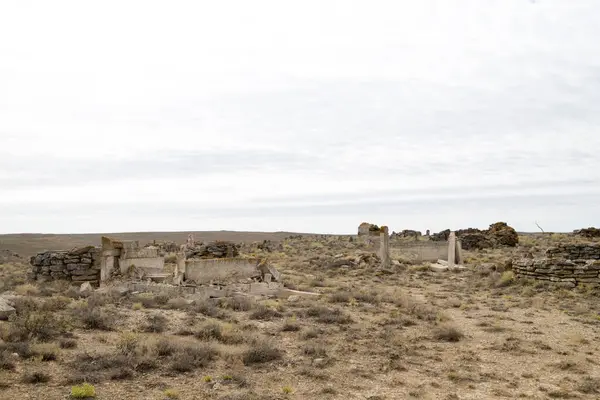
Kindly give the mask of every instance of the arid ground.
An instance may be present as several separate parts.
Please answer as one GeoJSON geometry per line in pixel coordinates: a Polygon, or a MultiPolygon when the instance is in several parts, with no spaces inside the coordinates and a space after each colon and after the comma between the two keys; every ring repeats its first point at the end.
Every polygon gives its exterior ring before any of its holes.
{"type": "MultiPolygon", "coordinates": [[[[344,236],[301,236],[285,239],[289,234],[254,234],[214,232],[209,235],[196,234],[196,240],[222,239],[246,242],[243,251],[268,258],[283,274],[286,286],[323,294],[317,298],[259,299],[240,297],[212,301],[163,295],[125,294],[109,289],[81,297],[77,289],[58,283],[37,285],[26,282],[27,260],[12,256],[0,268],[1,291],[10,291],[20,296],[16,301],[17,313],[8,321],[0,321],[0,399],[67,399],[73,391],[81,399],[91,387],[78,386],[85,382],[92,385],[97,399],[456,399],[600,399],[600,290],[584,285],[568,291],[544,283],[516,279],[505,262],[525,249],[542,249],[554,243],[572,240],[569,235],[520,236],[520,247],[466,252],[466,271],[435,273],[393,251],[391,256],[401,264],[384,271],[363,245],[344,236]],[[269,252],[250,243],[266,239],[277,241],[269,252]]],[[[24,257],[43,249],[58,249],[99,242],[94,236],[59,236],[13,235],[0,237],[0,249],[10,249],[24,257]]],[[[137,237],[142,244],[153,239],[184,241],[187,234],[155,234],[137,237]]]]}

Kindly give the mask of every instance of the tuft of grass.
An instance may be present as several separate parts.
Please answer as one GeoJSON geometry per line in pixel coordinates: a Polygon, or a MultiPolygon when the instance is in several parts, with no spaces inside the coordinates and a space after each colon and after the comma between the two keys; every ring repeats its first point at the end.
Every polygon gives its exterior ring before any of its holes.
{"type": "Polygon", "coordinates": [[[287,385],[282,388],[282,392],[286,395],[293,393],[293,390],[291,386],[287,385]]]}
{"type": "Polygon", "coordinates": [[[70,397],[74,399],[82,399],[95,398],[96,394],[95,387],[88,383],[84,383],[81,385],[77,385],[72,387],[70,397]]]}
{"type": "Polygon", "coordinates": [[[437,340],[441,341],[452,342],[457,342],[461,340],[464,336],[464,335],[458,328],[453,325],[445,323],[447,324],[442,324],[437,327],[434,331],[434,336],[437,340]]]}
{"type": "Polygon", "coordinates": [[[174,389],[166,389],[164,392],[164,396],[169,399],[179,399],[180,397],[180,395],[178,391],[174,389]]]}
{"type": "Polygon", "coordinates": [[[515,281],[516,279],[515,275],[513,271],[505,271],[495,283],[496,288],[497,287],[504,287],[512,285],[515,281]]]}
{"type": "Polygon", "coordinates": [[[282,331],[287,332],[295,332],[300,330],[301,328],[299,324],[297,323],[295,319],[287,319],[284,323],[282,327],[282,331]]]}
{"type": "Polygon", "coordinates": [[[143,309],[144,308],[142,303],[141,302],[137,302],[132,304],[132,310],[137,311],[139,311],[143,309]]]}
{"type": "Polygon", "coordinates": [[[40,291],[35,285],[28,283],[16,286],[14,290],[18,295],[25,296],[36,296],[40,294],[40,291]]]}

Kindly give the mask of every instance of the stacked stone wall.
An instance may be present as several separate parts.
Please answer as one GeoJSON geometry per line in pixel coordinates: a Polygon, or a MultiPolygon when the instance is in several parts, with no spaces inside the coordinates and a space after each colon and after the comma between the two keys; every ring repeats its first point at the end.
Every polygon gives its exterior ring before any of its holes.
{"type": "Polygon", "coordinates": [[[49,251],[41,252],[30,258],[31,272],[31,278],[41,282],[56,280],[66,280],[78,283],[88,282],[98,284],[100,279],[100,249],[92,246],[66,251],[49,251]]]}
{"type": "Polygon", "coordinates": [[[523,258],[513,262],[513,270],[518,277],[522,277],[559,283],[563,286],[568,287],[574,287],[580,284],[587,284],[600,285],[600,244],[579,244],[577,245],[565,245],[549,248],[545,253],[545,257],[539,258],[523,258]]]}

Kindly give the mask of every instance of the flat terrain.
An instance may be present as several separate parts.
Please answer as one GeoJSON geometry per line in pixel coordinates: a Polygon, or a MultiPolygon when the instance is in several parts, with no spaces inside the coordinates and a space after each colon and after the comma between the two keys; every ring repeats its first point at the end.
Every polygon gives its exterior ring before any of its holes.
{"type": "Polygon", "coordinates": [[[17,319],[0,322],[0,399],[67,399],[73,386],[85,381],[94,385],[97,399],[372,399],[600,399],[600,291],[588,286],[566,291],[538,282],[516,280],[510,271],[503,271],[506,261],[524,249],[543,248],[553,242],[569,240],[568,234],[540,238],[522,238],[521,248],[467,252],[467,271],[435,273],[393,251],[391,256],[402,263],[391,270],[380,270],[375,256],[362,244],[339,237],[303,237],[283,240],[269,251],[248,243],[242,251],[266,257],[283,273],[286,286],[321,293],[318,298],[261,299],[239,298],[216,301],[160,295],[128,294],[106,291],[80,297],[77,291],[59,284],[36,287],[19,280],[25,266],[13,262],[2,267],[19,297],[17,319]]]}

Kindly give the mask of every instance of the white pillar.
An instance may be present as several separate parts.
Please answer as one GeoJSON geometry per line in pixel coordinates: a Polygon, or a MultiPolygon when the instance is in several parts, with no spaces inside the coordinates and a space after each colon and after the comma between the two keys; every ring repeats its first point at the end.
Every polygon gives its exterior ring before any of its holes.
{"type": "Polygon", "coordinates": [[[456,254],[456,236],[455,232],[451,232],[448,239],[448,268],[452,270],[455,266],[456,254]]]}
{"type": "Polygon", "coordinates": [[[387,226],[380,227],[380,250],[381,266],[384,268],[389,268],[391,263],[390,261],[389,246],[389,231],[387,226]]]}

